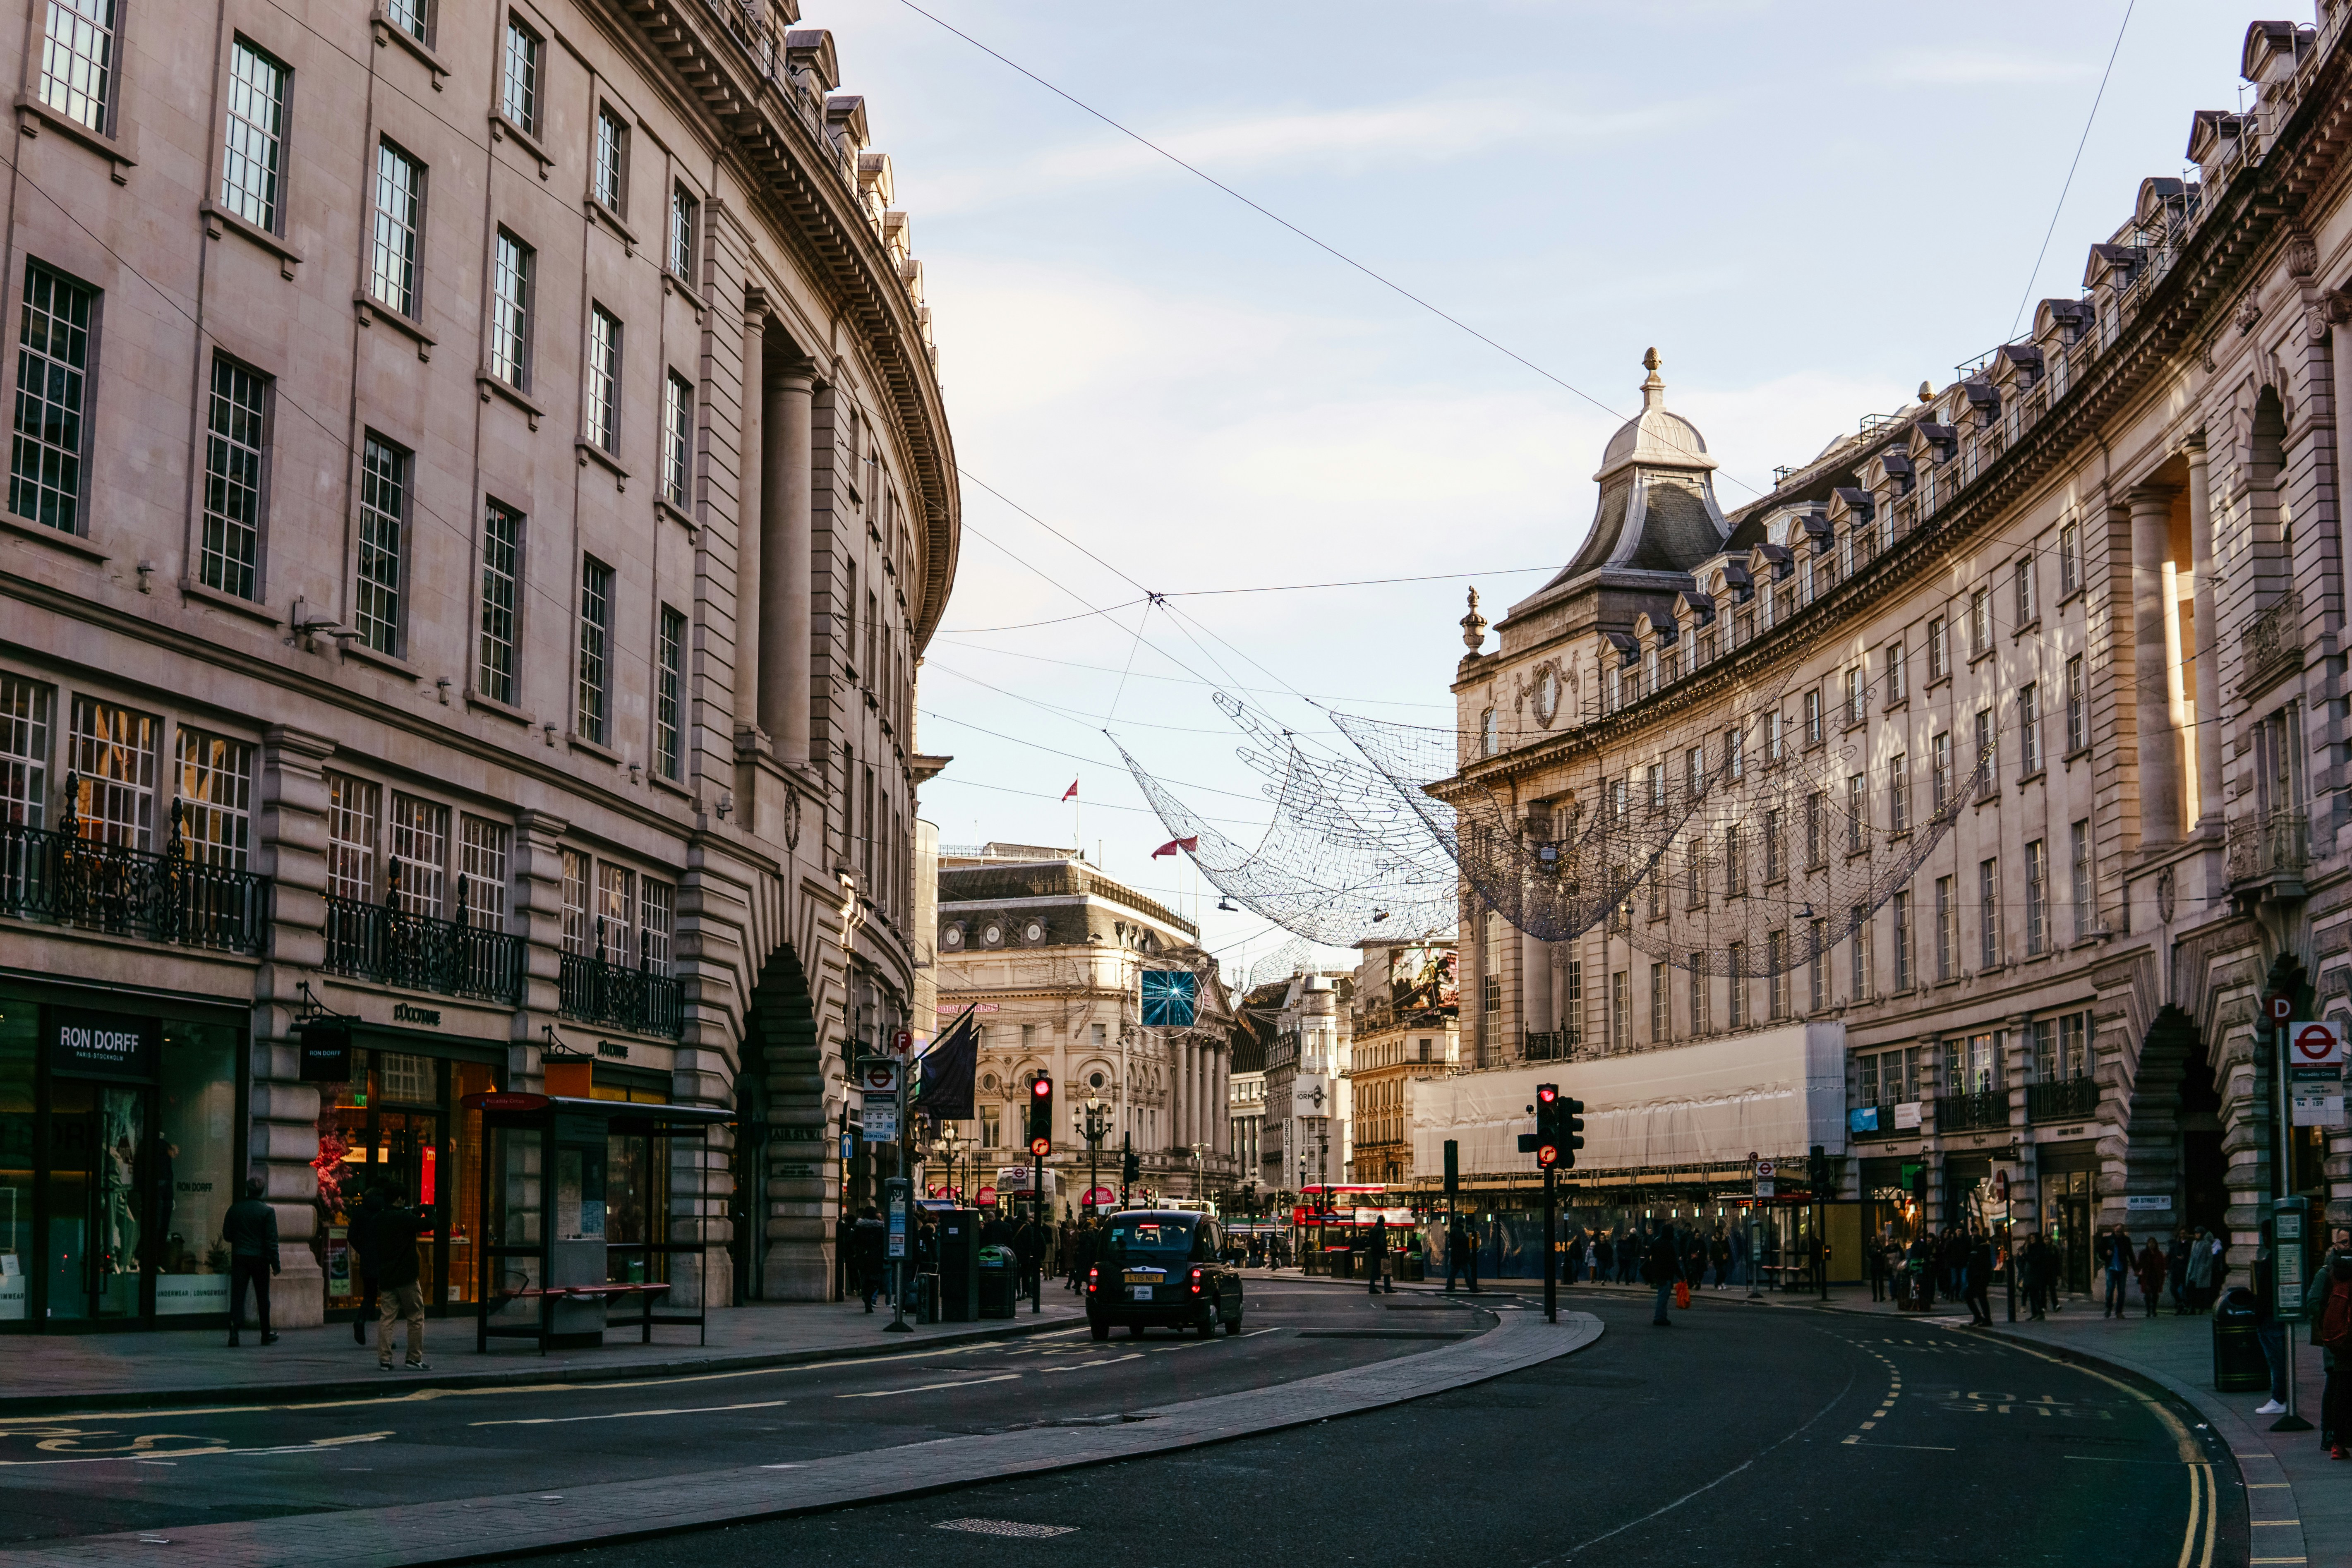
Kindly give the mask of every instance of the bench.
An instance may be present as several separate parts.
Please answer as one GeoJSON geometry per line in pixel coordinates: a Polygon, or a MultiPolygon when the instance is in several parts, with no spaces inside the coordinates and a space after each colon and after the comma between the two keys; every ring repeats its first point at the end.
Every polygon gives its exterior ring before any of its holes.
{"type": "Polygon", "coordinates": [[[497,1292],[499,1301],[540,1298],[583,1300],[664,1292],[671,1288],[668,1282],[647,1283],[614,1283],[543,1287],[526,1287],[497,1292]]]}

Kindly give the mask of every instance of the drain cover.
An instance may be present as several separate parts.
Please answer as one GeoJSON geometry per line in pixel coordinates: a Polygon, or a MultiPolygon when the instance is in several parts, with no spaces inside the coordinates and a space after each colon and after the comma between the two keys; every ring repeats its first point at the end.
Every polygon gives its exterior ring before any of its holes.
{"type": "Polygon", "coordinates": [[[1021,1521],[976,1518],[964,1518],[937,1522],[934,1528],[1003,1537],[1027,1538],[1046,1538],[1075,1532],[1076,1527],[1056,1526],[1021,1521]]]}

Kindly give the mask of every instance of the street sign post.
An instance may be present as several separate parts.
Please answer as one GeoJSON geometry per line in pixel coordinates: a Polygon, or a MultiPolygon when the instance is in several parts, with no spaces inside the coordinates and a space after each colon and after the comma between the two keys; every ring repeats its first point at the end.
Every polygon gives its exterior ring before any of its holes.
{"type": "Polygon", "coordinates": [[[1772,1162],[1767,1159],[1758,1159],[1754,1165],[1754,1195],[1759,1199],[1769,1199],[1774,1196],[1776,1189],[1775,1170],[1772,1162]]]}
{"type": "Polygon", "coordinates": [[[2344,1122],[2343,1069],[2345,1061],[2345,1030],[2342,1025],[2328,1022],[2291,1022],[2287,1026],[2287,1063],[2292,1126],[2338,1127],[2344,1122]]]}

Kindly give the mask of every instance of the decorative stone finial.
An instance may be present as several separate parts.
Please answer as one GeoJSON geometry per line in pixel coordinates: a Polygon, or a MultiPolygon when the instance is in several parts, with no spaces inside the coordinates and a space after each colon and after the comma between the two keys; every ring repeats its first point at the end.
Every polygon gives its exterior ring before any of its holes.
{"type": "Polygon", "coordinates": [[[1931,381],[1922,379],[1917,395],[1917,400],[1924,405],[1933,401],[1935,395],[1931,381]]]}
{"type": "Polygon", "coordinates": [[[1462,627],[1465,644],[1474,656],[1482,651],[1483,637],[1489,622],[1479,614],[1477,591],[1473,587],[1467,593],[1468,612],[1459,623],[1462,627]]]}
{"type": "Polygon", "coordinates": [[[1658,373],[1662,361],[1655,348],[1652,347],[1645,351],[1643,362],[1648,374],[1641,388],[1645,411],[1663,407],[1664,383],[1658,373]]]}

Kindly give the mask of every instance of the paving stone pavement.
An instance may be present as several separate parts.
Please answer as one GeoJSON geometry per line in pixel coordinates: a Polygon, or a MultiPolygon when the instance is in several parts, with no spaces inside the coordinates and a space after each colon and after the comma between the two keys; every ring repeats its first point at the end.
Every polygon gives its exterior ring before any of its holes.
{"type": "Polygon", "coordinates": [[[1033,1428],[978,1437],[963,1436],[806,1462],[598,1486],[582,1492],[530,1493],[70,1539],[5,1556],[25,1568],[118,1568],[125,1563],[168,1563],[173,1568],[268,1568],[331,1563],[338,1568],[388,1568],[488,1560],[565,1546],[641,1538],[716,1524],[780,1517],[1063,1468],[1107,1463],[1300,1426],[1458,1388],[1582,1350],[1601,1338],[1602,1324],[1591,1315],[1564,1310],[1556,1326],[1532,1312],[1503,1312],[1497,1326],[1473,1339],[1426,1352],[1268,1387],[1129,1412],[1112,1422],[1033,1428]]]}

